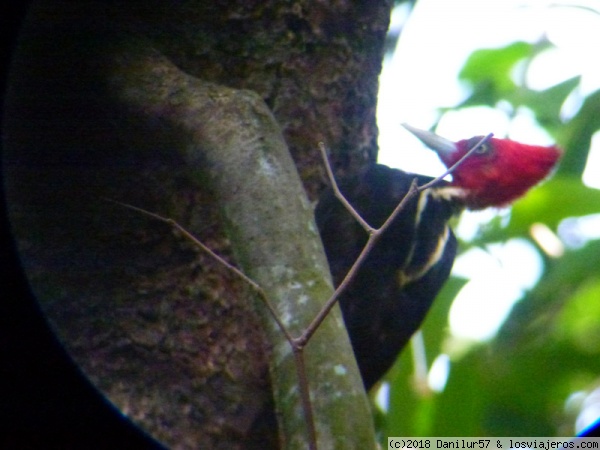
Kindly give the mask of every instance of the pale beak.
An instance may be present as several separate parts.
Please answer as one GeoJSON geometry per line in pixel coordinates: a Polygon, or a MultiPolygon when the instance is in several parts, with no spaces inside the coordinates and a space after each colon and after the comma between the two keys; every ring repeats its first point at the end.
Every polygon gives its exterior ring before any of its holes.
{"type": "Polygon", "coordinates": [[[447,139],[428,131],[419,129],[405,123],[401,125],[414,135],[425,145],[436,152],[443,161],[448,157],[455,153],[457,149],[457,147],[455,143],[447,139]]]}

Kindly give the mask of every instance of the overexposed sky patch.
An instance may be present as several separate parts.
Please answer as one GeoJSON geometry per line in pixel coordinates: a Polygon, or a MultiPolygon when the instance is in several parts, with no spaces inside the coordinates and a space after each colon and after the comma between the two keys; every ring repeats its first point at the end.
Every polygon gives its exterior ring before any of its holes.
{"type": "MultiPolygon", "coordinates": [[[[526,78],[528,86],[535,89],[544,89],[577,75],[583,77],[578,99],[571,100],[576,109],[582,97],[600,88],[600,67],[595,58],[590,58],[600,46],[600,15],[580,6],[598,7],[598,1],[562,1],[560,5],[577,5],[572,7],[558,7],[552,0],[504,0],[492,1],[470,0],[419,0],[404,26],[395,54],[387,60],[380,81],[380,95],[378,103],[380,162],[395,167],[400,167],[407,171],[431,175],[439,174],[441,169],[434,154],[425,151],[409,133],[399,126],[403,121],[422,128],[429,128],[439,117],[438,108],[454,106],[468,95],[466,88],[458,83],[458,74],[470,54],[476,49],[501,47],[516,41],[536,42],[546,36],[557,46],[545,52],[530,65],[526,78]]],[[[527,122],[527,112],[522,110],[510,124],[508,117],[500,110],[480,111],[458,117],[447,126],[442,122],[438,131],[450,139],[460,139],[491,132],[526,142],[548,143],[550,138],[527,122]]],[[[404,16],[398,15],[397,20],[403,20],[404,16]]]]}
{"type": "MultiPolygon", "coordinates": [[[[378,102],[379,144],[379,163],[435,177],[445,170],[434,153],[425,149],[420,142],[399,125],[404,122],[422,128],[430,128],[439,118],[438,108],[455,106],[468,95],[467,88],[458,82],[458,74],[470,54],[477,49],[502,47],[516,41],[536,42],[546,36],[556,47],[546,51],[530,65],[525,75],[526,84],[533,89],[545,89],[574,76],[581,76],[581,86],[563,108],[563,118],[567,120],[575,114],[585,96],[600,88],[600,67],[595,58],[590,58],[600,46],[600,13],[598,0],[563,0],[560,7],[553,0],[499,0],[495,1],[467,0],[419,0],[403,27],[395,54],[386,60],[380,80],[380,94],[378,102]]],[[[505,264],[497,265],[498,255],[488,255],[485,263],[481,254],[477,261],[457,258],[454,272],[472,280],[460,294],[451,316],[452,327],[458,335],[478,340],[491,338],[514,304],[531,284],[513,280],[515,273],[529,280],[538,279],[541,269],[537,252],[532,246],[510,246],[501,254],[505,264]]],[[[449,112],[442,117],[436,132],[454,141],[492,132],[499,137],[509,137],[522,142],[549,145],[553,143],[551,137],[536,125],[533,114],[525,108],[521,108],[510,118],[502,108],[474,107],[463,111],[449,112]]],[[[600,187],[599,140],[595,139],[583,180],[589,186],[600,187]]],[[[472,234],[481,215],[474,214],[471,227],[466,215],[457,230],[463,236],[472,234]]],[[[406,15],[399,13],[391,19],[402,22],[406,15]]]]}

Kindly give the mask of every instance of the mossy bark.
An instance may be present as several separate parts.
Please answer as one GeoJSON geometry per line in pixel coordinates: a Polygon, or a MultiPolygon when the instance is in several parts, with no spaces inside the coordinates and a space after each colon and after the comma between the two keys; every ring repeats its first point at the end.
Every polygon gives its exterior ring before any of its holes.
{"type": "MultiPolygon", "coordinates": [[[[316,144],[321,139],[330,144],[337,169],[349,172],[375,156],[375,93],[390,5],[354,2],[335,5],[269,2],[188,2],[128,2],[118,7],[96,2],[42,3],[34,9],[12,72],[6,131],[7,192],[13,228],[32,287],[58,334],[83,370],[119,408],[168,446],[181,448],[268,448],[300,445],[305,435],[289,347],[247,285],[160,223],[102,201],[102,197],[114,198],[175,219],[210,247],[236,263],[262,286],[294,334],[306,324],[330,292],[325,264],[302,185],[312,201],[325,184],[316,144]],[[278,437],[270,386],[273,380],[277,412],[286,415],[278,437]]],[[[324,447],[363,448],[371,420],[337,310],[307,347],[308,369],[317,415],[317,430],[324,447]]]]}

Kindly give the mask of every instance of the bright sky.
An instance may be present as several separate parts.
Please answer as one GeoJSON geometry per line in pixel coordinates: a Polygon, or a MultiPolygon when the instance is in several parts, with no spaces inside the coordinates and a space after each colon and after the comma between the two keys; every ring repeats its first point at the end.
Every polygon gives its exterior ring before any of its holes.
{"type": "MultiPolygon", "coordinates": [[[[600,88],[600,65],[594,57],[600,45],[600,12],[595,14],[583,8],[561,8],[548,6],[557,3],[551,0],[502,0],[498,1],[464,0],[419,0],[403,30],[395,56],[388,63],[380,79],[380,90],[386,94],[380,96],[378,108],[380,132],[380,162],[420,173],[439,174],[441,168],[432,152],[422,157],[402,149],[414,149],[417,141],[398,125],[404,121],[421,128],[428,128],[437,117],[436,109],[441,106],[453,106],[465,97],[465,91],[457,82],[457,75],[469,54],[475,49],[501,47],[517,40],[535,42],[545,35],[557,46],[556,50],[548,51],[532,64],[527,79],[529,87],[543,89],[576,75],[582,74],[582,96],[600,88]]],[[[510,134],[511,138],[525,142],[534,142],[541,145],[552,142],[548,136],[531,124],[531,118],[524,114],[511,123],[502,112],[479,107],[476,111],[447,115],[440,124],[437,131],[449,139],[458,139],[492,132],[500,136],[510,134]]],[[[585,4],[598,8],[598,0],[563,0],[560,4],[585,4]]],[[[565,107],[565,115],[569,116],[578,105],[578,98],[572,98],[571,108],[565,107]]],[[[400,8],[391,20],[401,23],[406,15],[400,8]]]]}
{"type": "MultiPolygon", "coordinates": [[[[380,94],[378,109],[380,162],[403,170],[436,176],[444,170],[433,152],[423,149],[418,141],[398,124],[406,122],[421,128],[429,128],[438,117],[437,108],[455,105],[465,97],[467,91],[457,83],[457,76],[466,59],[474,49],[501,47],[517,40],[536,42],[545,35],[558,47],[542,55],[531,65],[526,80],[530,87],[543,89],[577,75],[582,75],[582,88],[562,110],[566,119],[576,111],[582,97],[600,88],[600,67],[595,58],[590,58],[600,46],[600,11],[594,13],[583,7],[557,7],[553,0],[512,0],[492,1],[470,0],[419,0],[406,23],[406,9],[399,8],[392,17],[392,26],[405,24],[394,57],[387,61],[380,79],[380,94]]],[[[452,308],[450,321],[453,332],[457,335],[478,340],[493,336],[517,299],[537,281],[542,272],[541,259],[532,245],[522,240],[497,245],[485,251],[470,251],[456,261],[453,273],[471,279],[452,308]]],[[[493,132],[498,136],[508,136],[516,140],[544,145],[553,143],[550,137],[536,126],[530,114],[523,112],[511,121],[502,111],[484,107],[446,114],[436,130],[440,135],[455,140],[493,132]]],[[[496,211],[468,215],[456,231],[464,238],[475,232],[477,222],[488,220],[496,211]]],[[[591,155],[584,180],[600,188],[600,152],[598,147],[591,155]]],[[[587,0],[565,0],[560,4],[585,5],[587,0]]],[[[587,1],[589,8],[600,6],[598,0],[587,1]]]]}
{"type": "MultiPolygon", "coordinates": [[[[581,90],[563,106],[562,116],[567,119],[575,113],[585,95],[600,89],[600,64],[595,56],[600,45],[600,2],[596,0],[488,0],[419,0],[406,23],[406,11],[399,7],[392,17],[392,27],[404,25],[396,52],[385,64],[380,80],[378,114],[380,155],[379,162],[408,171],[435,176],[443,172],[443,167],[433,152],[424,149],[414,137],[400,126],[402,121],[427,130],[438,117],[437,108],[456,106],[467,94],[457,81],[457,75],[470,53],[476,49],[501,47],[518,40],[535,42],[545,36],[557,47],[539,56],[529,68],[526,80],[530,88],[543,89],[577,75],[582,75],[581,90]]],[[[485,251],[473,249],[456,260],[453,272],[471,280],[460,293],[451,310],[450,323],[453,334],[473,340],[484,340],[493,336],[514,304],[526,290],[534,286],[543,271],[541,258],[536,249],[525,240],[514,240],[495,245],[485,251]]],[[[445,114],[436,131],[444,137],[454,140],[490,133],[540,145],[552,144],[551,138],[536,126],[530,115],[524,111],[511,121],[500,111],[487,108],[474,108],[470,111],[445,114]]],[[[596,134],[583,181],[589,186],[600,188],[600,134],[596,134]]],[[[464,238],[473,233],[478,221],[488,220],[495,212],[485,211],[465,217],[456,231],[464,238]]]]}

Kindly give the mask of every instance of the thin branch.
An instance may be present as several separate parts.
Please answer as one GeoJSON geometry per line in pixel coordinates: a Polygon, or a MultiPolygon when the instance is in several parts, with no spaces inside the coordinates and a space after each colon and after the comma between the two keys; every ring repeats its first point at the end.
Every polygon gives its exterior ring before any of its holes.
{"type": "Polygon", "coordinates": [[[304,358],[304,347],[296,346],[293,341],[289,341],[292,347],[296,370],[300,388],[302,405],[304,414],[305,422],[307,424],[308,434],[309,450],[317,450],[317,438],[312,403],[310,399],[310,390],[304,358]]]}
{"type": "Polygon", "coordinates": [[[107,198],[103,198],[103,200],[119,205],[155,219],[167,224],[179,232],[187,239],[196,245],[214,259],[217,263],[222,265],[252,287],[266,306],[291,347],[294,355],[294,363],[298,379],[303,410],[308,430],[308,441],[310,450],[317,450],[317,446],[316,429],[314,421],[314,415],[310,398],[310,390],[305,368],[303,350],[304,346],[300,346],[296,345],[296,339],[292,337],[279,317],[277,312],[267,297],[263,289],[253,280],[236,267],[228,262],[209,248],[174,220],[132,205],[107,198]]]}
{"type": "Polygon", "coordinates": [[[408,191],[381,227],[376,229],[369,225],[360,215],[343,195],[338,186],[332,171],[324,144],[319,142],[319,147],[336,196],[350,213],[368,233],[369,237],[361,252],[338,287],[300,337],[295,340],[296,345],[306,345],[338,300],[341,294],[353,280],[358,270],[381,236],[413,197],[419,193],[438,184],[445,177],[450,174],[479,148],[492,137],[494,133],[490,133],[478,142],[461,158],[441,175],[421,186],[417,186],[417,178],[414,179],[408,191]]]}
{"type": "Polygon", "coordinates": [[[489,134],[485,136],[479,141],[462,157],[454,164],[449,168],[441,175],[437,177],[433,180],[419,187],[419,192],[424,190],[432,187],[440,182],[444,178],[451,173],[458,167],[478,149],[489,140],[493,137],[493,133],[489,133],[489,134]]]}
{"type": "Polygon", "coordinates": [[[278,326],[284,334],[287,340],[292,342],[293,338],[288,332],[285,326],[279,318],[275,309],[267,298],[263,289],[253,280],[246,275],[239,269],[214,252],[174,220],[135,206],[108,198],[103,198],[104,200],[138,212],[167,224],[178,231],[187,239],[199,247],[216,261],[222,265],[251,286],[259,295],[267,307],[274,318],[278,326]]]}
{"type": "Polygon", "coordinates": [[[325,145],[323,142],[319,142],[318,145],[330,182],[332,188],[336,197],[344,206],[369,235],[376,230],[368,224],[347,200],[339,188],[332,170],[331,165],[329,162],[325,145]]]}
{"type": "Polygon", "coordinates": [[[257,293],[270,312],[278,327],[283,333],[293,352],[303,410],[308,431],[309,450],[317,450],[317,439],[309,385],[307,377],[304,359],[304,348],[333,307],[339,298],[354,278],[360,267],[379,239],[409,201],[417,194],[436,185],[446,176],[451,173],[467,158],[483,144],[492,137],[491,133],[483,138],[456,163],[440,176],[422,186],[418,186],[416,177],[412,182],[410,188],[381,227],[376,229],[369,225],[342,194],[336,181],[327,157],[326,149],[324,143],[319,143],[319,148],[335,195],[349,212],[365,230],[369,236],[366,244],[341,283],[309,325],[298,338],[292,337],[280,318],[277,312],[260,286],[236,267],[214,252],[174,220],[129,204],[106,198],[104,200],[132,210],[168,224],[209,255],[218,263],[222,265],[252,287],[257,293]]]}
{"type": "Polygon", "coordinates": [[[414,372],[414,380],[417,390],[422,394],[426,394],[431,393],[431,389],[428,385],[427,380],[428,371],[426,353],[425,345],[423,337],[423,333],[420,329],[415,332],[410,341],[412,351],[414,372]]]}

